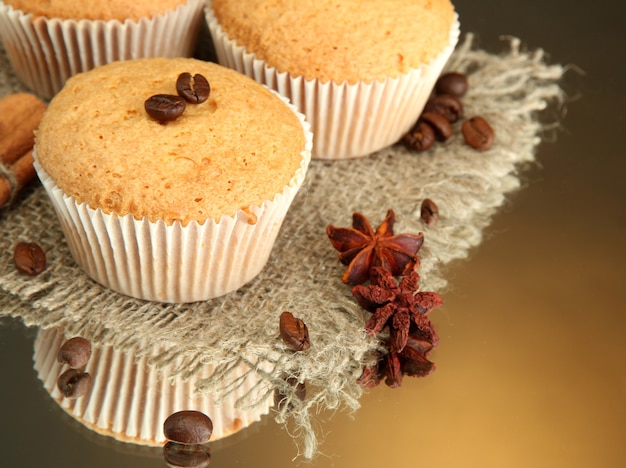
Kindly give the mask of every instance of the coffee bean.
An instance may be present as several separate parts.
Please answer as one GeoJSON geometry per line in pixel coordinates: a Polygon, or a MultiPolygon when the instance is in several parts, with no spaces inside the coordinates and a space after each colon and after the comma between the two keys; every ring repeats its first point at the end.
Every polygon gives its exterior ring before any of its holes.
{"type": "MultiPolygon", "coordinates": [[[[292,376],[293,377],[287,377],[285,380],[288,384],[294,388],[294,396],[303,402],[306,398],[306,386],[305,382],[299,382],[297,378],[292,376]]],[[[281,411],[284,405],[287,404],[288,399],[286,395],[277,387],[274,392],[274,404],[277,410],[281,411]]],[[[293,410],[294,407],[292,402],[290,400],[288,410],[293,410]]]]}
{"type": "Polygon", "coordinates": [[[419,119],[416,124],[403,138],[405,145],[411,149],[418,151],[425,151],[432,147],[435,141],[435,133],[432,127],[426,122],[419,119]]]}
{"type": "Polygon", "coordinates": [[[213,432],[213,424],[211,419],[202,412],[194,410],[184,410],[172,414],[164,421],[163,428],[164,435],[169,440],[183,444],[203,444],[208,442],[213,432]]]}
{"type": "Polygon", "coordinates": [[[440,76],[435,85],[435,92],[438,94],[448,94],[457,97],[461,97],[465,95],[469,87],[467,78],[464,74],[456,72],[449,72],[440,76]]]}
{"type": "Polygon", "coordinates": [[[178,95],[184,98],[188,102],[198,104],[207,100],[210,94],[210,85],[206,78],[200,74],[191,75],[190,73],[186,72],[181,74],[180,74],[176,82],[176,88],[178,95]]]}
{"type": "Polygon", "coordinates": [[[420,118],[429,124],[434,130],[436,139],[440,141],[445,141],[449,139],[452,135],[453,131],[452,125],[449,120],[442,115],[437,113],[431,112],[424,112],[420,118]]]}
{"type": "Polygon", "coordinates": [[[455,96],[447,94],[441,94],[431,98],[426,104],[423,112],[432,112],[443,115],[450,123],[454,123],[463,117],[463,106],[460,100],[455,96]]]}
{"type": "Polygon", "coordinates": [[[68,340],[62,345],[57,354],[57,361],[60,363],[66,364],[75,369],[82,368],[87,364],[91,354],[91,343],[87,340],[81,337],[75,337],[68,340]]]}
{"type": "Polygon", "coordinates": [[[183,468],[203,468],[209,465],[211,460],[210,450],[206,445],[200,444],[182,444],[172,441],[168,441],[163,448],[163,456],[165,461],[170,467],[183,468]]]}
{"type": "Polygon", "coordinates": [[[61,374],[57,380],[57,387],[66,398],[71,399],[75,399],[80,397],[87,393],[87,392],[91,387],[92,380],[90,374],[84,372],[78,369],[69,369],[61,374]]]}
{"type": "Polygon", "coordinates": [[[33,242],[20,242],[15,246],[13,258],[15,265],[18,271],[27,275],[32,276],[40,274],[46,268],[46,255],[42,248],[37,244],[33,242]]]}
{"type": "Polygon", "coordinates": [[[305,323],[300,319],[295,317],[290,312],[286,311],[281,314],[279,321],[279,327],[280,335],[284,342],[294,351],[302,351],[310,348],[310,343],[308,329],[305,323]]]}
{"type": "Polygon", "coordinates": [[[182,115],[186,107],[185,100],[179,96],[166,94],[158,94],[152,96],[145,101],[144,106],[146,111],[151,117],[160,122],[165,122],[172,121],[182,115]]]}
{"type": "Polygon", "coordinates": [[[488,122],[482,116],[475,116],[463,122],[462,127],[462,132],[466,143],[473,148],[479,151],[485,151],[492,147],[495,137],[494,131],[488,122]]]}
{"type": "Polygon", "coordinates": [[[439,218],[439,211],[437,205],[431,199],[427,198],[423,200],[421,206],[420,215],[422,220],[426,225],[430,227],[434,226],[437,222],[439,218]]]}

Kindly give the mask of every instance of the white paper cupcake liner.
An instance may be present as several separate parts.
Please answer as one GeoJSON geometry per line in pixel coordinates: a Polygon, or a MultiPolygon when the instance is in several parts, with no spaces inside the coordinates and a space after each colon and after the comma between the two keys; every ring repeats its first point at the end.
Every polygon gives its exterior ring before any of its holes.
{"type": "Polygon", "coordinates": [[[202,20],[202,9],[204,4],[203,0],[191,0],[175,9],[160,15],[135,21],[128,20],[124,21],[80,20],[37,17],[12,8],[0,1],[0,36],[16,74],[22,82],[40,96],[48,100],[61,89],[68,78],[73,75],[113,61],[147,57],[191,57],[202,20]]]}
{"type": "Polygon", "coordinates": [[[425,105],[440,74],[458,42],[460,26],[457,16],[451,29],[449,43],[441,53],[429,63],[396,78],[388,78],[383,81],[361,82],[354,84],[329,82],[323,83],[318,80],[307,80],[300,76],[293,76],[287,72],[280,72],[228,37],[219,24],[208,1],[205,9],[206,19],[220,64],[236,70],[273,89],[285,96],[304,114],[311,125],[314,137],[312,158],[317,159],[343,159],[365,156],[397,142],[415,124],[425,105]]]}
{"type": "Polygon", "coordinates": [[[132,351],[119,351],[110,346],[102,347],[93,346],[91,356],[84,371],[90,374],[92,381],[91,389],[81,397],[74,399],[66,398],[57,387],[57,379],[68,367],[57,362],[56,358],[58,350],[66,339],[60,330],[39,330],[34,346],[34,368],[45,389],[60,407],[88,428],[103,435],[110,436],[120,441],[153,446],[163,445],[166,440],[163,433],[163,422],[172,413],[183,410],[198,410],[209,416],[213,423],[212,441],[229,436],[259,420],[268,413],[273,404],[273,395],[267,384],[258,375],[243,364],[231,372],[225,385],[224,397],[217,401],[211,395],[197,392],[194,385],[197,381],[210,377],[214,369],[208,366],[192,379],[164,378],[180,363],[176,362],[158,370],[148,364],[149,360],[164,350],[161,346],[154,346],[152,354],[137,358],[132,351]],[[243,408],[242,401],[246,401],[249,408],[243,408]],[[229,383],[236,389],[228,388],[229,383]]]}
{"type": "Polygon", "coordinates": [[[171,303],[186,303],[206,300],[224,295],[241,287],[259,274],[267,262],[279,231],[288,210],[305,177],[311,157],[312,136],[308,122],[285,99],[281,98],[300,119],[306,139],[300,166],[287,186],[271,200],[266,201],[260,207],[252,206],[249,213],[239,210],[235,217],[223,215],[218,221],[208,219],[202,224],[193,221],[184,226],[179,223],[168,225],[164,221],[152,222],[146,218],[138,220],[131,215],[121,216],[105,213],[100,209],[94,209],[65,194],[55,183],[37,161],[36,147],[34,154],[36,171],[53,204],[70,250],[77,264],[95,281],[117,292],[140,299],[171,303]]]}

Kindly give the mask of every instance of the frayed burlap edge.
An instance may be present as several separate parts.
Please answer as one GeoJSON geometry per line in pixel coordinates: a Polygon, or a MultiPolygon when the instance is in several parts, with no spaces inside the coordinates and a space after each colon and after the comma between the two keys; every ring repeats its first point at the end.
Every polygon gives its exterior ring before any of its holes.
{"type": "MultiPolygon", "coordinates": [[[[425,153],[412,153],[399,144],[359,160],[312,163],[305,183],[288,214],[267,267],[256,280],[226,297],[189,305],[170,305],[137,301],[104,289],[85,276],[73,262],[44,191],[36,185],[20,197],[19,204],[0,212],[0,316],[20,317],[27,326],[62,328],[67,335],[89,336],[96,345],[113,345],[141,356],[150,352],[140,342],[169,343],[168,350],[150,361],[157,368],[180,361],[173,374],[188,378],[209,361],[219,369],[212,377],[198,382],[197,390],[217,396],[233,391],[228,370],[238,363],[245,363],[286,396],[291,403],[275,414],[278,421],[289,425],[301,455],[309,459],[317,453],[318,442],[313,417],[320,409],[358,409],[362,389],[355,381],[378,343],[362,331],[366,315],[355,303],[348,287],[340,281],[343,268],[325,234],[326,225],[349,226],[353,210],[363,212],[375,225],[382,220],[388,208],[393,208],[397,217],[396,232],[425,232],[425,244],[421,251],[421,289],[443,292],[447,284],[441,267],[463,257],[482,240],[482,234],[496,210],[505,202],[506,194],[520,187],[519,168],[534,160],[535,149],[546,129],[556,124],[557,113],[548,118],[542,112],[550,102],[561,103],[563,96],[559,83],[565,68],[547,64],[542,50],[524,51],[518,39],[507,38],[508,50],[495,54],[473,48],[470,34],[453,55],[446,69],[468,73],[471,91],[463,98],[466,116],[483,115],[494,127],[498,136],[492,149],[480,154],[464,144],[458,123],[453,138],[425,153]],[[39,277],[31,278],[18,274],[12,264],[12,249],[19,240],[37,241],[48,252],[48,268],[39,277]],[[286,309],[307,322],[313,347],[303,354],[287,351],[278,334],[278,316],[286,309]],[[440,207],[441,217],[436,227],[428,228],[420,222],[419,209],[422,199],[431,197],[440,207]],[[299,400],[287,377],[306,382],[309,390],[306,400],[299,400]]],[[[2,94],[23,90],[5,69],[7,62],[3,57],[2,94]]],[[[238,404],[244,408],[259,404],[243,395],[238,404]]]]}

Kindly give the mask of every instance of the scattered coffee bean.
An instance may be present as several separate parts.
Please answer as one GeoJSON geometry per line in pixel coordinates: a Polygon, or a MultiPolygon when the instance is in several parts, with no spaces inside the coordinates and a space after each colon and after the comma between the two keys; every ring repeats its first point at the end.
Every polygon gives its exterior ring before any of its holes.
{"type": "Polygon", "coordinates": [[[466,143],[473,148],[479,151],[485,151],[492,147],[495,137],[494,131],[488,122],[482,116],[475,116],[463,122],[462,128],[462,132],[466,143]]]}
{"type": "Polygon", "coordinates": [[[429,124],[433,129],[435,133],[435,136],[438,141],[445,141],[449,139],[452,135],[453,131],[452,125],[448,119],[441,115],[436,113],[430,112],[426,112],[421,115],[421,119],[429,124]]]}
{"type": "Polygon", "coordinates": [[[71,368],[77,369],[85,367],[91,355],[91,343],[83,337],[75,337],[68,340],[62,345],[57,354],[57,361],[60,363],[67,364],[71,368]]]}
{"type": "Polygon", "coordinates": [[[46,266],[46,255],[42,248],[37,244],[33,242],[20,242],[15,246],[13,259],[17,270],[27,275],[34,276],[43,272],[46,266]]]}
{"type": "Polygon", "coordinates": [[[210,85],[206,78],[200,74],[191,75],[190,73],[187,72],[180,74],[176,82],[176,88],[178,95],[184,98],[188,102],[195,104],[201,103],[207,100],[210,94],[210,85]]]}
{"type": "Polygon", "coordinates": [[[166,94],[158,94],[152,96],[145,101],[144,106],[146,111],[151,117],[160,122],[164,122],[173,121],[183,114],[186,106],[185,100],[179,96],[166,94]]]}
{"type": "Polygon", "coordinates": [[[210,450],[206,445],[200,444],[195,444],[191,445],[168,441],[163,448],[163,456],[165,461],[170,467],[183,468],[203,468],[209,465],[211,460],[210,450]]]}
{"type": "Polygon", "coordinates": [[[294,351],[303,351],[310,348],[310,343],[308,329],[305,323],[301,319],[294,317],[290,312],[286,311],[281,314],[279,321],[279,325],[280,335],[284,342],[294,351]]]}
{"type": "MultiPolygon", "coordinates": [[[[415,151],[423,151],[429,149],[433,144],[434,137],[440,141],[445,141],[452,136],[453,130],[452,124],[464,118],[463,104],[460,99],[468,91],[469,85],[467,77],[463,74],[458,72],[449,72],[441,75],[435,84],[433,94],[426,104],[414,128],[403,137],[404,144],[415,151]]],[[[463,121],[461,129],[465,142],[471,147],[478,151],[485,151],[492,147],[495,137],[495,131],[483,117],[477,116],[463,121]]]]}
{"type": "Polygon", "coordinates": [[[426,151],[432,147],[436,139],[434,130],[427,122],[419,120],[413,128],[404,136],[403,140],[406,146],[417,151],[426,151]]]}
{"type": "MultiPolygon", "coordinates": [[[[306,398],[306,386],[305,382],[299,382],[297,378],[293,377],[286,378],[286,382],[290,385],[295,388],[294,392],[294,396],[303,402],[306,398]]],[[[281,411],[284,405],[289,401],[289,410],[293,410],[293,404],[284,393],[280,391],[277,387],[274,392],[274,402],[275,408],[279,411],[281,411]]]]}
{"type": "Polygon", "coordinates": [[[426,225],[430,227],[434,226],[437,222],[439,218],[439,211],[437,205],[431,199],[427,198],[422,201],[420,213],[421,219],[426,225]]]}
{"type": "Polygon", "coordinates": [[[203,444],[208,442],[213,432],[213,424],[211,419],[202,412],[194,410],[185,410],[171,414],[164,422],[163,429],[164,435],[168,440],[184,444],[203,444]]]}
{"type": "Polygon", "coordinates": [[[464,74],[456,72],[448,72],[440,76],[435,85],[435,92],[438,94],[448,94],[459,98],[465,95],[469,87],[467,78],[464,74]]]}
{"type": "Polygon", "coordinates": [[[433,97],[427,102],[423,112],[431,112],[443,115],[450,123],[455,123],[463,117],[463,106],[459,98],[448,94],[441,94],[433,97]]]}
{"type": "Polygon", "coordinates": [[[87,393],[91,387],[92,380],[90,374],[84,372],[78,369],[69,369],[61,374],[57,380],[57,387],[66,398],[75,399],[80,397],[87,393]]]}

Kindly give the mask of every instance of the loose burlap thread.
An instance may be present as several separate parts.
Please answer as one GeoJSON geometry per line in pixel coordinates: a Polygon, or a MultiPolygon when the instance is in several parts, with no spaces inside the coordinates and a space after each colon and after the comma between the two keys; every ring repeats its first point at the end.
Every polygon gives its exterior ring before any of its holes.
{"type": "MultiPolygon", "coordinates": [[[[423,153],[415,153],[398,144],[365,158],[333,162],[313,161],[304,184],[288,213],[267,266],[255,280],[232,294],[206,302],[183,305],[151,303],[122,296],[96,284],[76,266],[67,248],[53,210],[38,182],[25,191],[13,206],[0,212],[0,316],[18,317],[28,326],[63,329],[67,336],[88,335],[96,345],[111,345],[139,356],[150,353],[149,342],[167,343],[167,350],[149,362],[158,368],[177,362],[173,375],[189,378],[209,362],[217,368],[211,378],[198,381],[198,392],[209,392],[219,400],[237,390],[237,382],[232,380],[229,371],[242,362],[285,395],[289,403],[274,415],[293,435],[300,454],[309,459],[319,451],[315,415],[321,409],[357,410],[363,390],[356,381],[364,364],[370,363],[378,341],[363,332],[368,314],[358,307],[340,276],[344,270],[325,234],[326,225],[350,226],[352,212],[361,211],[377,226],[390,207],[396,212],[396,232],[424,232],[425,242],[421,252],[421,289],[443,293],[447,286],[444,265],[464,257],[482,241],[483,231],[511,191],[520,188],[520,170],[535,159],[535,149],[545,132],[556,124],[559,114],[542,112],[552,102],[557,111],[564,98],[559,82],[565,67],[549,65],[542,50],[525,51],[517,38],[505,38],[506,50],[493,54],[474,47],[471,33],[455,51],[446,69],[468,73],[470,90],[463,100],[466,116],[481,115],[491,123],[497,134],[493,148],[482,154],[465,145],[457,122],[453,138],[423,153]],[[16,272],[12,260],[13,247],[19,241],[37,241],[47,253],[48,266],[40,276],[30,278],[16,272]],[[307,322],[312,348],[300,354],[289,351],[278,336],[278,317],[285,309],[307,322]],[[442,217],[432,229],[420,222],[420,203],[429,197],[438,204],[442,217]],[[307,383],[307,399],[300,401],[288,377],[307,383]]],[[[0,56],[0,93],[24,91],[12,74],[5,55],[0,56]]],[[[248,409],[261,402],[243,394],[237,405],[248,409]]],[[[436,323],[436,311],[430,315],[436,323]]]]}

